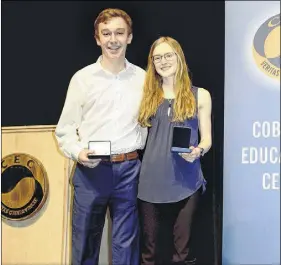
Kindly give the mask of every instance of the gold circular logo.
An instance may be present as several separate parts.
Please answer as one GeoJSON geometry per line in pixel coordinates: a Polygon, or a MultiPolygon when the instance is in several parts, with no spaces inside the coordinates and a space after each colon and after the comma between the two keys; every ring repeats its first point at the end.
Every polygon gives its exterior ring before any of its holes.
{"type": "Polygon", "coordinates": [[[275,79],[280,79],[280,14],[271,17],[262,24],[257,31],[254,37],[253,44],[253,54],[256,64],[260,70],[268,76],[275,79]]]}
{"type": "Polygon", "coordinates": [[[1,210],[2,218],[15,221],[25,220],[35,215],[43,206],[48,196],[48,185],[49,187],[46,171],[40,161],[30,155],[21,153],[16,153],[7,156],[2,159],[1,165],[2,169],[1,182],[1,196],[2,194],[1,210]]]}

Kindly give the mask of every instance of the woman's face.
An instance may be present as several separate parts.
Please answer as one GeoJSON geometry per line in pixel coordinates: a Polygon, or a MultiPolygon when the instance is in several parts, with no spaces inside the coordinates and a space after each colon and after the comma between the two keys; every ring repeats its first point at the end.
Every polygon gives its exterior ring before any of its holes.
{"type": "Polygon", "coordinates": [[[153,52],[153,54],[152,59],[156,70],[158,74],[164,78],[169,77],[173,77],[176,73],[178,65],[177,55],[176,54],[170,45],[165,42],[163,42],[156,46],[153,52]]]}

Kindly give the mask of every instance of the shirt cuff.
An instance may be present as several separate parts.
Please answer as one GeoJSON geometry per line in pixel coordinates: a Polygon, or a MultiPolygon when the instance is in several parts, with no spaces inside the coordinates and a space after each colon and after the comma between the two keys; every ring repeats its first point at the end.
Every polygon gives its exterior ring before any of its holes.
{"type": "Polygon", "coordinates": [[[79,143],[77,144],[76,144],[72,146],[70,151],[71,157],[73,160],[78,161],[79,153],[84,149],[86,148],[81,144],[83,143],[79,143]]]}

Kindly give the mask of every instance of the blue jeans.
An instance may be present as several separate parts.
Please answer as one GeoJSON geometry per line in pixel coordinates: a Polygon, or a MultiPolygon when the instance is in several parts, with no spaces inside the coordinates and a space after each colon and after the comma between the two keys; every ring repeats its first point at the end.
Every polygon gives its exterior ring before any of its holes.
{"type": "Polygon", "coordinates": [[[72,265],[98,265],[100,247],[105,218],[107,207],[109,207],[112,223],[112,265],[139,265],[139,226],[137,206],[137,197],[138,181],[141,162],[137,159],[119,163],[101,162],[96,168],[88,168],[81,165],[77,165],[73,178],[74,196],[72,218],[72,265]]]}

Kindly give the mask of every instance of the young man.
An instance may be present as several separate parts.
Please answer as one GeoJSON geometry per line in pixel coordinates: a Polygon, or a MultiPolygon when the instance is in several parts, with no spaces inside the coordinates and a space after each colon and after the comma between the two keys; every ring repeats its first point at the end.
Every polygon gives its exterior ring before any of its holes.
{"type": "Polygon", "coordinates": [[[76,72],[70,82],[66,99],[61,116],[56,129],[56,136],[60,147],[66,156],[78,162],[73,176],[74,198],[72,217],[72,265],[98,265],[100,245],[107,207],[109,207],[112,220],[112,258],[113,265],[137,265],[139,261],[139,241],[137,207],[137,189],[140,166],[137,150],[144,148],[147,135],[147,131],[138,124],[137,119],[145,75],[145,71],[127,61],[125,55],[127,46],[132,40],[132,22],[127,13],[118,9],[106,9],[99,14],[94,24],[96,44],[101,47],[102,54],[96,62],[76,72]],[[88,141],[111,141],[111,155],[110,160],[94,159],[89,159],[88,155],[96,151],[88,149],[88,141]]]}

